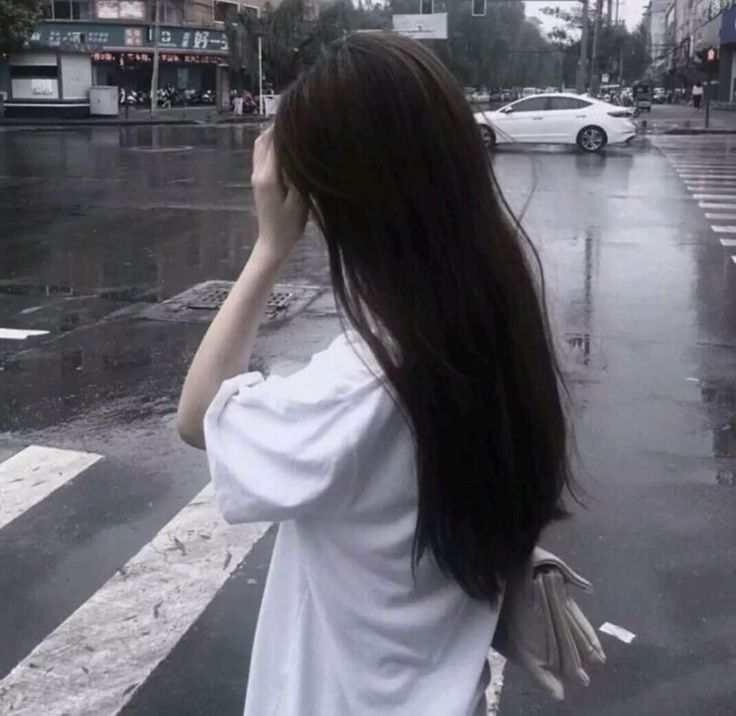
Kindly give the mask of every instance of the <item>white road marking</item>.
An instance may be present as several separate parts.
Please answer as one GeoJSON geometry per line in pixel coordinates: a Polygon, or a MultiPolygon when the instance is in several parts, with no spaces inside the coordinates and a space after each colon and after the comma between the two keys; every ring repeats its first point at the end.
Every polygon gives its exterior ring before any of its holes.
{"type": "Polygon", "coordinates": [[[167,655],[212,599],[226,580],[268,528],[264,523],[233,528],[224,523],[215,505],[212,487],[208,485],[102,587],[41,643],[0,682],[0,713],[12,713],[16,716],[63,716],[111,716],[118,713],[161,660],[167,655]]]}
{"type": "Polygon", "coordinates": [[[20,451],[0,464],[0,528],[2,528],[80,473],[101,459],[101,455],[32,445],[20,451]]]}
{"type": "Polygon", "coordinates": [[[736,262],[736,255],[734,255],[731,257],[735,264],[736,262]]]}
{"type": "Polygon", "coordinates": [[[29,337],[48,334],[50,332],[43,330],[22,329],[10,328],[0,328],[0,339],[17,340],[24,340],[29,337]]]}
{"type": "Polygon", "coordinates": [[[711,179],[682,179],[687,185],[708,186],[712,186],[718,188],[724,188],[736,186],[736,179],[731,180],[711,179]]]}
{"type": "Polygon", "coordinates": [[[720,161],[698,162],[685,162],[673,161],[673,165],[678,169],[733,169],[727,162],[720,161]]]}
{"type": "Polygon", "coordinates": [[[699,207],[703,209],[712,209],[728,211],[729,210],[736,210],[736,204],[725,203],[703,202],[699,202],[699,207]]]}
{"type": "Polygon", "coordinates": [[[736,174],[730,173],[706,173],[684,172],[678,172],[681,179],[686,180],[696,179],[705,180],[710,180],[719,179],[724,180],[726,179],[731,180],[736,179],[736,174]]]}
{"type": "Polygon", "coordinates": [[[736,225],[712,225],[711,228],[714,232],[719,233],[725,233],[732,234],[732,233],[736,234],[736,225]]]}
{"type": "Polygon", "coordinates": [[[732,248],[736,247],[736,239],[727,239],[721,238],[720,241],[721,245],[726,248],[732,248]]]}
{"type": "Polygon", "coordinates": [[[736,220],[736,213],[711,213],[705,212],[705,219],[716,220],[736,220]]]}
{"type": "Polygon", "coordinates": [[[599,627],[599,631],[608,634],[617,638],[623,642],[629,644],[635,639],[636,635],[628,630],[612,623],[607,622],[599,627]]]}
{"type": "Polygon", "coordinates": [[[732,201],[736,201],[736,194],[715,194],[717,193],[701,194],[697,193],[693,194],[693,198],[700,201],[717,200],[732,201]]]}

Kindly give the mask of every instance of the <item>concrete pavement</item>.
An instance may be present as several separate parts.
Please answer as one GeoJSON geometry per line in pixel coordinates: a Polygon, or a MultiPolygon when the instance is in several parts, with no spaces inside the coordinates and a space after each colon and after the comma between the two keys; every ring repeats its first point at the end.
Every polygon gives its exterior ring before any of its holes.
{"type": "MultiPolygon", "coordinates": [[[[203,456],[182,446],[172,432],[173,413],[183,374],[204,328],[202,309],[189,309],[176,321],[150,311],[203,281],[235,278],[253,244],[255,226],[248,178],[252,133],[242,126],[214,127],[90,127],[68,132],[6,133],[0,137],[0,327],[49,332],[0,344],[0,485],[10,521],[0,528],[0,712],[11,702],[16,713],[163,714],[236,716],[241,710],[253,629],[274,531],[225,530],[210,514],[203,456]],[[39,480],[38,456],[61,470],[39,480]],[[26,489],[17,478],[26,473],[36,476],[26,489]]],[[[736,387],[736,263],[716,226],[728,226],[731,203],[731,157],[736,156],[736,137],[658,137],[653,141],[591,157],[570,149],[502,149],[493,159],[501,186],[542,253],[557,340],[572,388],[581,480],[588,494],[588,508],[549,532],[544,541],[595,583],[596,594],[580,599],[596,628],[607,620],[637,633],[632,645],[601,636],[610,660],[589,689],[560,706],[551,703],[513,668],[506,669],[500,714],[728,715],[734,700],[731,596],[736,589],[735,433],[736,387]]],[[[254,364],[265,370],[292,371],[340,330],[329,296],[324,250],[311,230],[281,280],[313,290],[310,301],[264,326],[254,364]]]]}
{"type": "Polygon", "coordinates": [[[705,108],[703,107],[696,111],[692,106],[683,104],[666,104],[658,105],[654,104],[651,113],[643,112],[638,119],[639,123],[646,122],[648,130],[658,133],[683,133],[687,132],[700,133],[709,131],[715,133],[736,133],[736,110],[718,108],[715,103],[711,108],[709,126],[705,128],[705,108]]]}

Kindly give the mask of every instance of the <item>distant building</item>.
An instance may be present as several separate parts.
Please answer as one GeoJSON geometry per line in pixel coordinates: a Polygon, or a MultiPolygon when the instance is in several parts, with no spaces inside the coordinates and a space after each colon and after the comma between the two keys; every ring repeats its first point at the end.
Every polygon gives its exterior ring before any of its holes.
{"type": "Polygon", "coordinates": [[[666,18],[667,12],[673,4],[673,0],[652,0],[646,11],[649,34],[649,47],[651,75],[656,82],[660,82],[666,70],[666,60],[668,52],[668,47],[666,35],[666,18]]]}
{"type": "Polygon", "coordinates": [[[736,72],[736,30],[731,19],[736,13],[736,0],[652,0],[647,10],[649,29],[651,63],[651,72],[653,79],[667,87],[690,87],[696,81],[706,79],[702,59],[704,52],[710,48],[719,49],[719,76],[713,78],[715,88],[714,95],[723,101],[736,102],[736,88],[733,83],[736,72]]]}
{"type": "MultiPolygon", "coordinates": [[[[150,0],[49,0],[43,21],[38,24],[25,50],[0,60],[0,92],[5,93],[7,113],[71,115],[86,115],[89,111],[89,88],[95,85],[116,85],[132,91],[146,92],[150,89],[154,36],[154,1],[150,0]]],[[[160,63],[159,86],[199,92],[214,91],[218,85],[218,74],[227,70],[228,44],[224,22],[228,10],[235,7],[253,7],[260,10],[267,0],[160,0],[160,63]]]]}

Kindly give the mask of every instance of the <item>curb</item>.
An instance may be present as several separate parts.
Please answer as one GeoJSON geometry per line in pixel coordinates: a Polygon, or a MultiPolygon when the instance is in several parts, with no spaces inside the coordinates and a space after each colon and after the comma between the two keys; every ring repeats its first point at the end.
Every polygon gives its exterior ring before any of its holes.
{"type": "Polygon", "coordinates": [[[660,132],[661,134],[670,135],[736,135],[736,128],[732,129],[703,129],[681,128],[672,128],[660,132]]]}
{"type": "Polygon", "coordinates": [[[202,120],[192,119],[133,119],[91,120],[83,119],[53,120],[13,119],[0,121],[0,129],[57,129],[88,127],[121,127],[160,126],[214,126],[225,125],[229,126],[240,125],[258,127],[269,120],[265,118],[238,120],[231,118],[219,120],[206,119],[202,120]]]}

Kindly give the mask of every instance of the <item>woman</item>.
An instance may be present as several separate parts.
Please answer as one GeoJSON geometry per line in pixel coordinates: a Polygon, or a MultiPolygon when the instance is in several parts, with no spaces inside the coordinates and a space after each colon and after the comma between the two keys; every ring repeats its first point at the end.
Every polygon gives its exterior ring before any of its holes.
{"type": "Polygon", "coordinates": [[[565,424],[547,324],[528,259],[531,248],[504,206],[463,90],[429,50],[409,39],[387,34],[357,34],[335,44],[284,94],[274,125],[255,142],[253,181],[260,236],[244,269],[202,343],[187,376],[179,410],[179,432],[188,443],[206,448],[219,506],[228,522],[280,521],[253,649],[245,710],[248,716],[418,715],[463,716],[485,712],[486,657],[497,621],[505,577],[525,562],[545,525],[562,514],[561,494],[568,479],[565,424]],[[350,329],[302,370],[287,378],[240,372],[248,363],[260,317],[278,272],[300,238],[310,210],[327,243],[334,291],[350,329]]]}

